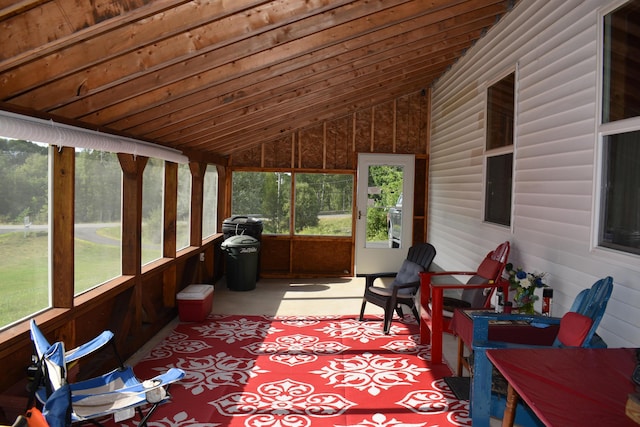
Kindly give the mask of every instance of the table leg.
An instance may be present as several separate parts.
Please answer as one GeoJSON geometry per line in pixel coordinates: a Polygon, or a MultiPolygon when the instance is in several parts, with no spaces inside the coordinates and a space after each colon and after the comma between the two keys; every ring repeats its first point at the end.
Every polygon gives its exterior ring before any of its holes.
{"type": "Polygon", "coordinates": [[[505,410],[503,418],[502,427],[513,427],[515,418],[515,414],[517,406],[518,397],[517,393],[510,383],[508,384],[507,397],[505,410]]]}
{"type": "Polygon", "coordinates": [[[438,364],[442,363],[442,350],[443,320],[443,288],[432,288],[431,338],[431,362],[434,364],[438,364]]]}
{"type": "Polygon", "coordinates": [[[457,376],[462,376],[462,370],[464,354],[464,344],[460,336],[458,336],[457,339],[458,348],[457,363],[457,376]]]}

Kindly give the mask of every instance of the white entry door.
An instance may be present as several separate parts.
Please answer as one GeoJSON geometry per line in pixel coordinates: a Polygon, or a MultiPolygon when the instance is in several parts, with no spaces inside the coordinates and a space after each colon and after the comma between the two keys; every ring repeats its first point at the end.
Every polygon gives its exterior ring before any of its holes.
{"type": "Polygon", "coordinates": [[[355,270],[356,274],[397,271],[406,257],[408,249],[412,242],[412,229],[415,155],[374,154],[359,154],[358,159],[356,210],[356,235],[355,270]]]}

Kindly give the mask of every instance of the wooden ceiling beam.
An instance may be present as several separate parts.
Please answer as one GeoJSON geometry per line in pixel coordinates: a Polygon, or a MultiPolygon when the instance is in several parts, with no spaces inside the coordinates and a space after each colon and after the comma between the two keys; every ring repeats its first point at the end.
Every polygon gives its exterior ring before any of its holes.
{"type": "Polygon", "coordinates": [[[141,46],[135,51],[85,69],[11,99],[11,102],[26,106],[37,105],[54,113],[81,118],[84,113],[108,106],[112,103],[183,79],[224,63],[236,60],[240,57],[268,49],[290,40],[294,40],[325,28],[337,21],[348,22],[363,14],[371,13],[374,7],[384,9],[392,4],[392,0],[371,2],[350,2],[335,9],[331,9],[336,2],[324,0],[329,6],[319,13],[314,7],[316,3],[308,3],[301,0],[282,0],[298,6],[295,11],[281,8],[280,2],[268,2],[270,8],[265,14],[258,8],[236,14],[156,43],[150,46],[141,46]]]}
{"type": "Polygon", "coordinates": [[[224,130],[214,127],[208,130],[204,129],[197,133],[180,132],[173,141],[163,140],[170,145],[181,146],[185,142],[191,148],[211,142],[216,144],[221,140],[238,137],[241,133],[251,134],[253,130],[264,128],[274,129],[276,135],[283,130],[291,130],[284,127],[273,126],[273,122],[290,123],[295,118],[297,124],[303,115],[308,114],[314,117],[319,117],[325,114],[333,115],[337,111],[354,111],[385,99],[391,99],[388,94],[393,93],[395,97],[411,92],[417,91],[425,87],[416,86],[416,82],[426,83],[425,76],[432,76],[442,72],[454,59],[457,52],[447,53],[448,60],[444,60],[440,67],[435,67],[431,64],[426,64],[421,68],[413,69],[409,72],[403,74],[401,78],[390,70],[384,75],[371,76],[366,79],[357,78],[339,87],[332,87],[326,90],[321,94],[315,93],[311,96],[301,96],[292,101],[287,102],[287,111],[281,109],[266,111],[260,110],[259,114],[247,114],[243,120],[236,121],[237,127],[227,126],[224,130]],[[392,73],[395,78],[391,78],[388,73],[392,73]],[[400,88],[394,92],[393,88],[400,88]]]}
{"type": "MultiPolygon", "coordinates": [[[[334,47],[326,47],[321,50],[309,53],[295,60],[270,66],[268,56],[271,52],[246,57],[208,73],[202,73],[195,77],[145,94],[134,102],[125,101],[82,118],[88,122],[129,130],[138,125],[157,126],[153,122],[156,117],[163,117],[165,122],[177,120],[178,113],[183,109],[192,107],[212,99],[220,99],[221,103],[227,104],[255,94],[246,89],[245,85],[274,79],[291,83],[299,80],[303,85],[305,76],[312,76],[329,67],[351,62],[359,56],[366,56],[379,50],[400,49],[412,39],[432,37],[437,40],[444,35],[457,35],[456,27],[461,22],[481,20],[475,24],[482,29],[494,22],[496,14],[500,12],[497,6],[493,5],[482,9],[468,13],[463,21],[448,17],[461,11],[455,8],[435,12],[427,17],[415,18],[401,26],[408,31],[393,37],[395,29],[388,28],[344,42],[334,47]],[[240,80],[229,80],[225,77],[234,71],[258,69],[259,74],[235,73],[246,77],[247,84],[240,80]],[[140,111],[140,118],[134,115],[140,111]],[[216,86],[206,86],[210,82],[216,86]],[[115,124],[112,119],[119,119],[115,124]]],[[[292,50],[287,44],[274,49],[292,50]]],[[[275,87],[282,84],[272,80],[269,84],[275,87]]]]}
{"type": "Polygon", "coordinates": [[[28,0],[16,1],[8,0],[0,1],[0,21],[1,21],[26,12],[50,0],[28,0]]]}
{"type": "MultiPolygon", "coordinates": [[[[65,63],[68,58],[76,57],[90,61],[91,55],[98,46],[89,44],[90,49],[85,49],[86,58],[71,51],[66,50],[100,37],[112,43],[120,43],[124,44],[128,41],[135,43],[127,29],[134,23],[178,7],[190,0],[157,0],[150,3],[138,2],[139,6],[119,15],[105,15],[101,20],[97,15],[98,3],[80,2],[73,0],[39,1],[33,0],[33,6],[16,16],[7,15],[0,19],[6,31],[0,32],[0,45],[4,46],[0,54],[0,73],[19,67],[26,72],[34,70],[42,73],[44,64],[59,62],[65,63]],[[76,11],[71,15],[66,14],[66,10],[76,11]],[[118,29],[122,30],[113,34],[111,32],[118,29]],[[68,24],[61,26],[61,22],[68,24]],[[85,9],[79,6],[83,4],[85,9]],[[34,66],[34,62],[40,64],[34,66]]],[[[7,82],[22,88],[13,78],[7,82]]],[[[100,55],[104,52],[100,50],[94,54],[100,55]]],[[[130,2],[129,8],[136,3],[130,2]]]]}
{"type": "Polygon", "coordinates": [[[248,129],[244,132],[239,132],[217,139],[206,142],[202,145],[198,143],[189,143],[191,149],[199,150],[211,144],[215,144],[217,150],[231,154],[255,146],[257,142],[262,143],[268,143],[280,139],[284,135],[293,131],[316,125],[325,120],[333,120],[347,115],[348,114],[335,115],[335,111],[347,111],[352,114],[389,100],[405,95],[418,92],[425,86],[424,84],[439,76],[441,72],[431,75],[422,75],[420,80],[405,82],[389,87],[385,93],[379,93],[373,97],[369,94],[361,93],[359,97],[355,98],[343,105],[344,100],[326,104],[316,105],[307,111],[299,111],[293,116],[284,116],[270,122],[266,126],[248,129]],[[295,127],[291,125],[295,119],[295,127]]]}
{"type": "MultiPolygon", "coordinates": [[[[440,42],[431,49],[425,48],[402,52],[392,56],[386,57],[376,62],[359,64],[357,68],[350,65],[345,65],[340,68],[318,73],[304,81],[296,82],[269,90],[265,89],[261,94],[252,96],[248,99],[243,99],[226,105],[221,102],[197,104],[193,107],[170,116],[173,121],[161,126],[153,122],[146,129],[136,128],[132,132],[144,134],[147,138],[156,139],[164,139],[179,128],[185,131],[192,127],[200,128],[201,122],[214,123],[217,128],[223,126],[228,122],[232,123],[239,116],[245,116],[247,110],[271,110],[283,104],[285,99],[291,99],[329,87],[340,87],[347,81],[366,77],[378,71],[396,67],[408,68],[425,60],[427,54],[432,55],[451,49],[459,51],[470,45],[469,39],[462,37],[440,42]]],[[[271,82],[267,80],[263,83],[267,85],[271,82]]],[[[261,86],[263,82],[255,84],[261,86]]]]}
{"type": "Polygon", "coordinates": [[[0,0],[0,46],[0,104],[59,119],[180,149],[194,158],[225,164],[230,153],[282,138],[286,133],[365,110],[426,88],[509,9],[509,0],[275,0],[37,0],[0,0]]]}
{"type": "Polygon", "coordinates": [[[226,127],[233,128],[240,125],[240,121],[247,120],[251,121],[262,112],[268,115],[286,103],[290,107],[299,102],[306,103],[305,98],[322,97],[324,93],[330,92],[336,88],[340,92],[344,90],[345,85],[357,84],[371,79],[383,82],[386,75],[391,81],[398,70],[423,69],[433,67],[442,68],[440,61],[450,61],[451,57],[446,57],[445,53],[451,51],[459,52],[470,46],[471,40],[464,38],[460,40],[455,40],[439,43],[431,49],[427,47],[410,51],[402,52],[371,64],[363,64],[359,67],[345,67],[337,73],[334,69],[330,73],[318,73],[318,77],[304,82],[299,82],[262,97],[252,97],[251,104],[243,103],[234,104],[229,107],[212,110],[203,110],[202,114],[195,115],[188,121],[181,122],[167,129],[160,129],[147,133],[142,133],[148,138],[155,140],[172,141],[180,134],[180,138],[188,136],[190,132],[201,132],[209,127],[213,127],[218,131],[223,131],[226,127]]]}
{"type": "MultiPolygon", "coordinates": [[[[306,86],[313,82],[331,75],[326,72],[338,73],[369,63],[374,64],[377,56],[382,60],[404,52],[426,50],[437,44],[448,44],[457,45],[464,37],[477,38],[479,30],[491,25],[495,19],[495,6],[489,11],[470,13],[466,20],[451,18],[435,23],[423,19],[417,20],[419,25],[407,32],[384,39],[382,34],[370,34],[361,37],[358,43],[352,43],[347,51],[330,47],[310,54],[293,65],[287,62],[271,67],[261,68],[252,73],[208,87],[204,86],[197,91],[187,91],[187,95],[162,103],[163,93],[146,94],[153,97],[142,100],[138,104],[154,107],[139,112],[127,110],[128,104],[122,104],[100,111],[100,117],[105,121],[100,121],[91,115],[88,120],[119,129],[144,133],[158,131],[167,126],[179,126],[183,120],[190,120],[194,115],[223,113],[226,108],[242,108],[280,91],[289,91],[298,86],[306,86]],[[104,120],[110,115],[126,117],[113,123],[104,120]]],[[[179,93],[180,88],[176,87],[170,91],[175,94],[179,93]]]]}

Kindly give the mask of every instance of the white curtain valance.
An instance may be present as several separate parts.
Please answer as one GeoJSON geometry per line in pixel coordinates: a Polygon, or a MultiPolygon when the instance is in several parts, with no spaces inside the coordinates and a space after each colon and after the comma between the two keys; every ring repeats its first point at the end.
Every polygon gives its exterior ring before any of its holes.
{"type": "Polygon", "coordinates": [[[188,163],[188,158],[177,150],[146,142],[71,126],[63,124],[8,112],[0,110],[0,136],[10,138],[50,144],[51,145],[90,149],[118,153],[125,153],[160,159],[177,163],[188,163]]]}

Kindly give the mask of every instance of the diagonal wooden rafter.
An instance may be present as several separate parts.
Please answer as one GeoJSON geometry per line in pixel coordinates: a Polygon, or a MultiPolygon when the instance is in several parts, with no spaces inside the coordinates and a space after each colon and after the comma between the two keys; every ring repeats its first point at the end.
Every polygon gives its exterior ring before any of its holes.
{"type": "MultiPolygon", "coordinates": [[[[257,83],[238,89],[243,93],[251,93],[251,96],[236,99],[233,103],[225,102],[227,98],[233,98],[233,95],[226,94],[217,98],[205,91],[202,96],[209,99],[180,110],[174,108],[174,113],[164,117],[163,123],[153,120],[131,130],[136,133],[143,133],[149,138],[163,139],[168,133],[175,132],[176,128],[200,127],[202,122],[212,121],[206,116],[215,117],[216,127],[228,121],[226,116],[249,109],[252,105],[267,104],[266,109],[272,108],[268,103],[270,99],[274,99],[283,94],[288,95],[306,92],[313,92],[312,85],[323,87],[331,84],[342,85],[346,76],[353,75],[357,78],[370,74],[373,70],[387,67],[391,65],[399,65],[402,59],[417,63],[421,59],[435,54],[439,51],[455,48],[459,51],[470,45],[472,33],[443,40],[432,39],[432,45],[422,44],[420,40],[405,44],[400,48],[365,56],[355,61],[337,61],[337,66],[322,71],[317,63],[307,67],[316,72],[301,81],[294,78],[301,73],[299,69],[271,79],[250,79],[257,83]],[[253,91],[252,86],[259,87],[253,91]]],[[[477,30],[478,36],[481,30],[477,30]]]]}
{"type": "Polygon", "coordinates": [[[63,0],[0,0],[0,102],[12,109],[58,118],[87,127],[143,139],[215,159],[279,138],[284,134],[328,120],[349,116],[357,111],[410,94],[421,93],[511,7],[512,0],[63,0]]]}
{"type": "MultiPolygon", "coordinates": [[[[420,17],[407,22],[402,33],[385,29],[372,34],[367,34],[342,43],[343,49],[337,50],[332,45],[298,57],[295,61],[283,61],[272,65],[267,60],[271,51],[243,58],[231,64],[227,64],[188,80],[146,93],[136,105],[146,107],[144,111],[127,109],[131,103],[121,103],[82,118],[87,121],[136,132],[146,132],[150,128],[154,128],[179,121],[181,116],[188,116],[188,112],[180,114],[184,109],[190,110],[199,109],[200,113],[205,112],[218,113],[209,106],[215,102],[220,106],[229,105],[241,108],[266,90],[273,92],[282,85],[306,84],[306,78],[317,79],[320,73],[330,68],[350,67],[368,60],[376,55],[392,56],[401,52],[443,42],[451,38],[470,37],[469,42],[479,37],[479,30],[488,27],[495,18],[498,6],[492,5],[478,11],[468,12],[469,16],[463,20],[448,18],[438,21],[440,17],[444,18],[455,9],[420,17]],[[251,90],[257,82],[262,83],[263,90],[251,90]],[[165,99],[168,92],[172,94],[172,99],[165,99]]],[[[280,48],[288,50],[288,45],[280,48]]]]}

